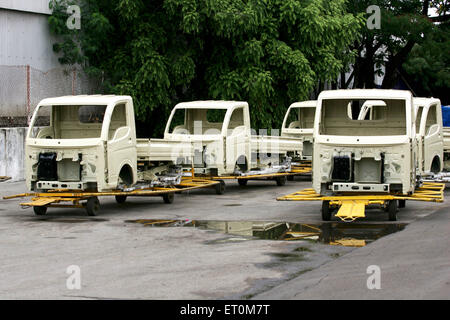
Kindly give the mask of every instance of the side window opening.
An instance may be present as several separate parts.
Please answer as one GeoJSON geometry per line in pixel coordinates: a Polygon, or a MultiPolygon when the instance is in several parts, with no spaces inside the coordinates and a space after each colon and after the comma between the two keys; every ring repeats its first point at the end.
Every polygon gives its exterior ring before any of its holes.
{"type": "Polygon", "coordinates": [[[284,128],[291,129],[298,129],[300,128],[299,117],[300,116],[299,113],[300,108],[291,108],[291,110],[289,112],[286,122],[286,127],[284,128]]]}
{"type": "Polygon", "coordinates": [[[228,125],[227,132],[227,136],[231,135],[235,129],[241,127],[241,129],[244,125],[244,109],[242,108],[236,108],[233,112],[230,118],[230,121],[228,125]]]}
{"type": "Polygon", "coordinates": [[[416,128],[416,133],[418,134],[420,132],[420,128],[421,122],[423,111],[423,106],[418,106],[418,108],[416,114],[416,118],[415,122],[416,128]]]}
{"type": "Polygon", "coordinates": [[[429,108],[426,121],[425,130],[425,134],[429,134],[430,127],[435,124],[437,124],[437,120],[436,105],[434,105],[429,108]]]}
{"type": "Polygon", "coordinates": [[[185,128],[186,109],[176,109],[169,126],[169,133],[177,133],[181,130],[185,128]]]}
{"type": "Polygon", "coordinates": [[[244,124],[244,115],[243,108],[238,108],[234,110],[230,118],[228,129],[233,129],[237,127],[245,125],[244,124]]]}
{"type": "Polygon", "coordinates": [[[109,140],[113,139],[114,136],[117,129],[121,127],[126,127],[127,125],[126,112],[126,106],[125,102],[120,104],[116,105],[113,110],[113,112],[111,116],[111,120],[108,134],[108,138],[109,140]]]}

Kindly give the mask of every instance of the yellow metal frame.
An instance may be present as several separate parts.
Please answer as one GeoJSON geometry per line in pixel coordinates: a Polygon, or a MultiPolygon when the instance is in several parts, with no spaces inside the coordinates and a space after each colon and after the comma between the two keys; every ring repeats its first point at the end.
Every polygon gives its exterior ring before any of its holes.
{"type": "Polygon", "coordinates": [[[168,187],[156,187],[145,189],[140,189],[127,192],[119,190],[116,190],[108,192],[87,192],[75,190],[70,190],[64,189],[58,190],[54,190],[50,192],[30,193],[25,193],[3,197],[3,199],[10,199],[28,197],[32,197],[31,202],[26,202],[19,204],[24,207],[35,206],[73,208],[84,208],[84,205],[80,202],[88,199],[92,197],[117,196],[136,196],[140,197],[151,196],[161,196],[169,194],[178,193],[191,190],[216,186],[221,182],[217,181],[193,178],[188,178],[183,178],[179,185],[168,187]],[[73,204],[60,204],[64,202],[70,202],[73,204]]]}
{"type": "MultiPolygon", "coordinates": [[[[266,174],[260,174],[240,176],[236,175],[212,176],[196,175],[204,179],[219,180],[241,180],[239,179],[248,180],[253,180],[268,179],[286,176],[294,176],[298,175],[309,174],[312,172],[312,168],[311,163],[306,163],[298,165],[291,167],[291,171],[287,172],[274,173],[266,174]]],[[[190,174],[193,174],[192,169],[190,174]]]]}
{"type": "Polygon", "coordinates": [[[235,179],[239,180],[240,179],[249,180],[253,180],[269,178],[275,178],[285,176],[297,175],[296,174],[291,172],[287,172],[285,173],[278,173],[264,174],[260,174],[241,176],[234,175],[224,176],[213,176],[212,179],[215,180],[231,180],[235,179]]]}
{"type": "Polygon", "coordinates": [[[301,174],[311,174],[312,170],[312,164],[309,160],[309,162],[304,162],[300,164],[296,165],[294,165],[291,167],[291,171],[292,173],[301,174]]]}
{"type": "Polygon", "coordinates": [[[440,202],[444,202],[444,194],[445,184],[443,183],[424,182],[422,186],[416,189],[414,193],[410,195],[394,194],[373,194],[355,193],[330,196],[325,196],[318,194],[311,188],[298,191],[288,195],[277,198],[278,201],[330,201],[330,206],[340,207],[336,216],[346,222],[356,220],[354,219],[365,217],[365,207],[369,205],[373,205],[377,204],[384,207],[386,201],[395,200],[410,200],[417,201],[440,202]]]}

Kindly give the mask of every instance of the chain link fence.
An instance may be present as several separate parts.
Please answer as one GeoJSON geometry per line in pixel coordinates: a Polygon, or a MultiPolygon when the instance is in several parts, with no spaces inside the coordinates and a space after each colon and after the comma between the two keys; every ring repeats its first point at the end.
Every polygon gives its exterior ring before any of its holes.
{"type": "Polygon", "coordinates": [[[32,115],[35,107],[44,98],[68,95],[91,94],[101,93],[101,80],[89,78],[80,68],[55,68],[44,72],[29,66],[8,66],[0,65],[0,127],[12,127],[27,126],[28,122],[32,115]]]}

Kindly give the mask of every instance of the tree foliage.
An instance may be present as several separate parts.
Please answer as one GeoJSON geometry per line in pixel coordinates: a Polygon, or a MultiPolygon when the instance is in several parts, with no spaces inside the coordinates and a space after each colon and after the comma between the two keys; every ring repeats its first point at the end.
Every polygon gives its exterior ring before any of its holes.
{"type": "Polygon", "coordinates": [[[66,26],[67,15],[66,7],[74,1],[66,0],[51,0],[53,13],[49,20],[51,31],[59,37],[53,49],[61,54],[60,62],[67,64],[82,64],[88,73],[94,75],[103,75],[106,92],[131,95],[134,99],[137,118],[150,124],[147,134],[160,134],[171,108],[179,101],[206,99],[229,99],[249,101],[252,117],[252,125],[257,128],[279,127],[288,105],[295,101],[308,99],[311,91],[319,81],[334,80],[355,55],[348,47],[357,39],[364,22],[362,15],[347,13],[346,0],[155,0],[85,0],[77,1],[81,8],[81,30],[69,30],[66,26]]]}
{"type": "MultiPolygon", "coordinates": [[[[406,77],[408,72],[413,72],[412,77],[419,78],[418,69],[412,65],[419,60],[410,60],[421,53],[422,62],[426,60],[435,66],[429,68],[422,64],[422,67],[427,68],[429,72],[435,72],[438,65],[429,61],[436,58],[440,53],[430,51],[430,46],[435,48],[445,46],[445,42],[449,42],[448,33],[444,29],[448,27],[445,17],[437,19],[428,17],[429,9],[435,9],[440,12],[448,12],[448,1],[428,0],[351,0],[349,10],[355,14],[364,12],[369,5],[377,5],[381,10],[381,25],[380,29],[363,28],[360,39],[355,43],[354,48],[358,51],[351,78],[342,87],[347,87],[353,79],[353,88],[375,88],[375,75],[383,76],[382,88],[393,88],[399,79],[406,77]],[[442,21],[443,23],[437,25],[435,21],[442,21]]],[[[442,81],[428,77],[425,81],[442,81]]],[[[430,82],[422,83],[426,85],[435,85],[430,82]]],[[[415,90],[423,93],[423,90],[415,90]]],[[[441,59],[441,64],[445,62],[441,59]]]]}
{"type": "MultiPolygon", "coordinates": [[[[432,96],[440,98],[443,105],[450,105],[450,94],[448,89],[450,88],[450,57],[448,53],[450,52],[450,23],[442,23],[433,27],[434,31],[426,37],[422,43],[416,45],[412,48],[411,52],[406,61],[402,66],[406,77],[413,87],[416,94],[420,96],[432,96]]],[[[446,14],[450,12],[449,2],[438,4],[437,8],[442,10],[440,15],[435,18],[440,19],[446,14]]]]}

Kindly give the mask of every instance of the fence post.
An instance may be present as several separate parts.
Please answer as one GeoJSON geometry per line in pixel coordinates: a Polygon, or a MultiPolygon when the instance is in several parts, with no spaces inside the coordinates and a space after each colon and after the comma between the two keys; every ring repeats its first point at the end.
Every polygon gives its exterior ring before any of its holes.
{"type": "Polygon", "coordinates": [[[27,108],[26,112],[27,122],[28,126],[30,124],[31,116],[30,118],[31,108],[31,88],[30,65],[26,65],[26,74],[27,92],[27,108]]]}
{"type": "Polygon", "coordinates": [[[75,95],[75,91],[76,79],[76,68],[73,68],[72,86],[72,95],[75,95]]]}

